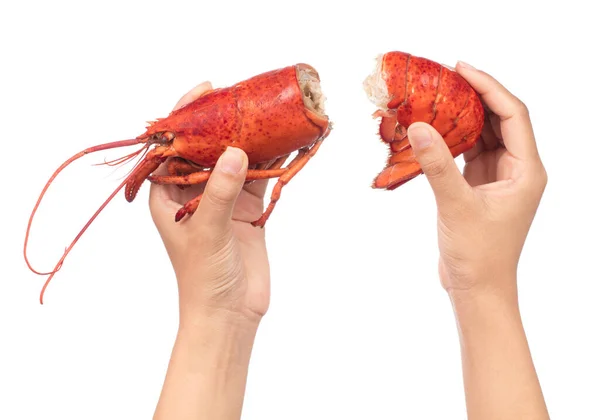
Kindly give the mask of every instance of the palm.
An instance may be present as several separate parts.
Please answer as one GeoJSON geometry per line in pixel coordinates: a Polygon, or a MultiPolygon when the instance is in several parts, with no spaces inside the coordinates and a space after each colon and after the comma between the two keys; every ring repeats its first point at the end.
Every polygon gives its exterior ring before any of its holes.
{"type": "Polygon", "coordinates": [[[507,151],[504,149],[496,149],[494,150],[488,150],[481,152],[470,160],[465,157],[464,177],[471,186],[475,187],[494,182],[503,178],[503,171],[501,170],[505,165],[507,151]]]}
{"type": "Polygon", "coordinates": [[[233,232],[236,240],[243,269],[245,273],[246,305],[252,311],[263,316],[269,306],[270,286],[270,273],[266,246],[264,229],[254,227],[251,223],[260,218],[263,211],[263,199],[268,180],[255,182],[245,187],[241,192],[236,203],[233,214],[233,232]]]}
{"type": "Polygon", "coordinates": [[[474,188],[484,188],[487,184],[510,179],[514,176],[514,157],[503,146],[502,134],[500,128],[500,122],[497,116],[488,110],[486,116],[486,121],[479,141],[474,148],[464,154],[465,164],[463,172],[466,181],[474,188]]]}

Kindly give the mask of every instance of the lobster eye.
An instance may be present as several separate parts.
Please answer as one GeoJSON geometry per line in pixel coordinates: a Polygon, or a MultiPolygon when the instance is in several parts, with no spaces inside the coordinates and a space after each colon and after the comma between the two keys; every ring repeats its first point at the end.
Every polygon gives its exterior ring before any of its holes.
{"type": "Polygon", "coordinates": [[[175,138],[175,134],[171,132],[164,132],[157,135],[158,137],[157,141],[161,144],[165,144],[169,143],[175,138]]]}

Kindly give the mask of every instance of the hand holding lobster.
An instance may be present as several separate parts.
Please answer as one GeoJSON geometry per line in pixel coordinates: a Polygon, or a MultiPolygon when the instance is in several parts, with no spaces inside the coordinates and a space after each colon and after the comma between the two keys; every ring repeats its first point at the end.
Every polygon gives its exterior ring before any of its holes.
{"type": "MultiPolygon", "coordinates": [[[[210,316],[220,313],[258,321],[266,311],[269,303],[269,269],[265,241],[264,230],[254,228],[251,223],[259,218],[263,211],[263,200],[268,180],[263,180],[244,186],[248,167],[248,157],[241,149],[229,148],[220,158],[205,187],[198,206],[199,211],[194,212],[187,223],[173,223],[174,216],[190,198],[198,196],[197,185],[185,190],[173,185],[152,184],[150,191],[150,207],[153,219],[163,241],[177,277],[180,301],[181,323],[192,322],[208,311],[210,316]]],[[[176,109],[195,99],[212,88],[209,83],[204,83],[189,92],[176,105],[176,109]]]]}
{"type": "MultiPolygon", "coordinates": [[[[133,139],[112,142],[89,147],[67,159],[50,177],[38,199],[30,216],[25,237],[23,251],[26,263],[30,270],[39,275],[48,276],[40,294],[41,304],[48,284],[61,267],[65,259],[75,244],[96,218],[121,189],[125,188],[125,199],[131,203],[146,180],[162,185],[175,185],[182,189],[205,184],[211,176],[219,158],[227,149],[234,148],[243,151],[245,155],[244,180],[249,183],[259,180],[276,179],[266,210],[256,213],[251,226],[262,228],[272,213],[285,185],[293,179],[316,153],[331,130],[329,118],[324,112],[325,97],[321,91],[319,75],[313,67],[307,64],[300,63],[257,75],[227,88],[213,89],[207,84],[186,95],[177,108],[166,117],[150,121],[144,133],[133,139]],[[134,145],[143,146],[129,155],[103,163],[110,166],[123,165],[139,157],[139,161],[130,173],[98,209],[67,248],[52,271],[43,272],[33,268],[27,256],[27,246],[33,218],[48,188],[63,169],[86,154],[134,145]],[[153,174],[166,161],[167,173],[153,174]],[[285,165],[292,154],[296,155],[285,165]]],[[[189,196],[173,216],[175,223],[195,213],[202,198],[202,192],[194,196],[189,196]]],[[[255,189],[264,193],[264,184],[255,189]]]]}
{"type": "Polygon", "coordinates": [[[538,153],[531,123],[526,106],[492,77],[460,62],[455,69],[481,96],[485,105],[489,108],[486,121],[478,143],[464,154],[465,162],[464,177],[459,171],[447,146],[438,132],[426,123],[414,123],[409,127],[408,136],[414,153],[433,190],[438,207],[438,229],[440,253],[440,276],[444,288],[452,294],[466,291],[499,293],[512,299],[516,297],[516,271],[520,254],[547,182],[547,175],[538,153]]]}

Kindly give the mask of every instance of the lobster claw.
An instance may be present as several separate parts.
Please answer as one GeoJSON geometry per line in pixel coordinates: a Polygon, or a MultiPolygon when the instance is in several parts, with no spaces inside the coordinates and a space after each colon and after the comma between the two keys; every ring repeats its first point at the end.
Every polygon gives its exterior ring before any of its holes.
{"type": "Polygon", "coordinates": [[[167,158],[176,154],[172,146],[159,146],[147,153],[143,160],[136,166],[131,174],[125,187],[125,197],[128,202],[132,202],[135,198],[141,186],[148,176],[152,174],[167,158]]]}

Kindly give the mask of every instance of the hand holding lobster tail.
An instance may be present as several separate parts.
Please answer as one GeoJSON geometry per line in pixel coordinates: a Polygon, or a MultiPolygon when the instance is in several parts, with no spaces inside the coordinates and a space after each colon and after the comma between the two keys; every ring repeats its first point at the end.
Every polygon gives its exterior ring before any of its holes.
{"type": "Polygon", "coordinates": [[[412,124],[408,129],[408,136],[413,152],[433,191],[438,208],[438,229],[440,253],[440,275],[443,286],[453,296],[467,292],[469,295],[492,292],[516,301],[516,271],[520,254],[547,182],[547,175],[538,153],[531,123],[526,106],[492,77],[460,62],[456,69],[481,96],[490,111],[479,140],[473,148],[465,153],[464,176],[460,173],[450,149],[438,131],[428,124],[421,122],[412,124]]]}
{"type": "MultiPolygon", "coordinates": [[[[254,228],[252,224],[262,213],[267,180],[263,180],[250,184],[246,182],[249,163],[247,154],[239,148],[229,147],[218,159],[205,186],[194,185],[184,191],[176,185],[152,184],[150,190],[150,208],[153,220],[160,234],[173,266],[177,278],[180,303],[180,322],[184,325],[208,315],[212,317],[222,315],[228,319],[233,316],[239,320],[256,324],[267,310],[269,299],[269,270],[265,241],[264,230],[254,228]],[[174,223],[174,217],[181,212],[182,205],[195,200],[194,209],[186,223],[174,223]]],[[[202,84],[183,97],[176,108],[202,94],[211,85],[202,84]]],[[[167,171],[169,166],[168,160],[157,172],[167,171]]]]}
{"type": "Polygon", "coordinates": [[[415,122],[409,126],[407,132],[413,153],[433,191],[438,209],[439,275],[451,301],[459,334],[466,404],[468,418],[527,418],[550,419],[528,345],[518,302],[517,267],[521,252],[547,182],[547,175],[538,153],[527,107],[492,77],[460,62],[455,69],[478,92],[489,111],[479,139],[463,156],[465,161],[464,176],[458,170],[451,148],[437,129],[424,122],[415,122]]]}

